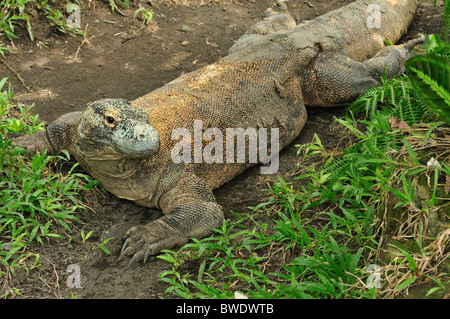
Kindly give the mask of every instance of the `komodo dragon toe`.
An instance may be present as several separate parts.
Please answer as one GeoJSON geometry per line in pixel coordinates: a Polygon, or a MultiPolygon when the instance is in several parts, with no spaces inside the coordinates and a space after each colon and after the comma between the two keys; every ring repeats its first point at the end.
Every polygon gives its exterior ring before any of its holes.
{"type": "Polygon", "coordinates": [[[141,225],[130,228],[125,237],[125,242],[122,248],[119,260],[121,260],[126,256],[132,256],[132,257],[128,264],[128,268],[134,263],[143,260],[144,264],[150,255],[155,255],[165,249],[169,249],[175,246],[184,244],[188,241],[188,237],[181,232],[174,229],[162,221],[158,220],[154,222],[146,225],[141,225]]]}

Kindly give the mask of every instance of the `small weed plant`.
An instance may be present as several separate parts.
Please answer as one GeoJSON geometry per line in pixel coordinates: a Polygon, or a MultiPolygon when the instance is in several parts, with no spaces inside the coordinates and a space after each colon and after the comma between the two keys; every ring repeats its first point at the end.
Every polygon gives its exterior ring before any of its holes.
{"type": "MultiPolygon", "coordinates": [[[[82,7],[82,2],[77,0],[71,1],[67,0],[56,2],[51,2],[47,0],[2,0],[0,4],[0,36],[4,36],[6,40],[10,40],[18,38],[18,34],[21,27],[25,27],[28,35],[31,41],[35,40],[33,29],[32,17],[37,13],[45,18],[54,31],[64,34],[81,35],[85,33],[80,29],[67,22],[70,15],[72,13],[71,9],[75,5],[82,7]]],[[[118,12],[123,15],[127,15],[127,13],[122,12],[121,9],[130,10],[130,0],[105,0],[109,5],[112,12],[118,12]]],[[[134,11],[133,17],[140,16],[143,18],[143,23],[148,24],[151,20],[153,16],[153,10],[141,7],[134,11]]],[[[0,55],[4,56],[6,52],[12,50],[3,44],[0,37],[0,55]]],[[[88,4],[91,5],[91,0],[88,4]]]]}
{"type": "Polygon", "coordinates": [[[17,38],[17,32],[22,25],[25,24],[30,40],[34,41],[34,36],[32,26],[30,19],[30,13],[34,10],[36,10],[45,16],[51,26],[61,33],[83,34],[81,30],[68,26],[66,22],[67,18],[67,14],[65,6],[71,2],[62,0],[58,7],[51,6],[48,0],[39,1],[33,0],[4,0],[0,7],[0,34],[2,34],[9,40],[17,38]]]}
{"type": "Polygon", "coordinates": [[[5,286],[10,275],[14,275],[14,267],[27,267],[27,259],[33,259],[32,267],[39,265],[39,255],[30,252],[31,245],[35,242],[43,243],[53,237],[64,237],[59,233],[54,232],[56,224],[62,226],[63,232],[71,232],[71,223],[77,221],[76,212],[85,208],[79,201],[80,192],[94,186],[97,182],[86,175],[75,172],[76,164],[71,167],[67,173],[62,174],[60,162],[65,161],[70,157],[67,151],[55,156],[49,156],[45,153],[37,154],[30,159],[24,158],[24,150],[12,147],[11,140],[8,135],[19,132],[26,133],[34,133],[44,129],[44,124],[28,112],[31,107],[26,108],[20,103],[13,103],[13,92],[11,88],[4,89],[7,78],[3,78],[0,82],[0,235],[0,281],[5,286]]]}

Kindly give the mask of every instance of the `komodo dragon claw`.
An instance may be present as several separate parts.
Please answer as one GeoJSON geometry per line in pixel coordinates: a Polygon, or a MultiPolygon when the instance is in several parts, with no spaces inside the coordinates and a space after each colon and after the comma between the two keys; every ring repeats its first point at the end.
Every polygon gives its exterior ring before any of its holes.
{"type": "MultiPolygon", "coordinates": [[[[144,263],[148,260],[149,256],[157,254],[165,249],[170,249],[176,246],[180,246],[188,242],[188,239],[193,237],[200,238],[204,237],[212,232],[212,229],[220,226],[223,219],[222,207],[213,201],[211,191],[205,188],[201,188],[203,182],[194,177],[183,184],[183,180],[166,195],[170,200],[170,204],[176,203],[174,206],[167,207],[163,205],[163,211],[166,215],[146,225],[140,225],[130,228],[124,237],[125,240],[118,260],[122,260],[126,256],[133,256],[127,266],[129,267],[135,262],[143,260],[144,263]],[[188,182],[193,184],[193,190],[189,188],[188,182]],[[192,183],[193,180],[197,183],[192,183]]],[[[164,195],[162,201],[165,201],[164,195]]]]}
{"type": "Polygon", "coordinates": [[[160,220],[157,220],[147,225],[141,225],[130,228],[125,235],[125,240],[119,258],[120,261],[126,256],[134,255],[133,256],[126,267],[128,268],[136,262],[143,260],[144,264],[148,260],[149,256],[157,254],[162,250],[171,248],[177,245],[181,245],[187,242],[189,239],[180,232],[178,232],[160,220]],[[163,233],[167,235],[167,237],[163,237],[163,233]]]}
{"type": "Polygon", "coordinates": [[[397,47],[399,51],[403,51],[403,57],[405,61],[411,57],[417,54],[417,53],[412,50],[417,46],[422,44],[426,44],[426,40],[425,35],[421,34],[417,34],[419,35],[415,38],[410,40],[405,43],[395,46],[397,47]]]}

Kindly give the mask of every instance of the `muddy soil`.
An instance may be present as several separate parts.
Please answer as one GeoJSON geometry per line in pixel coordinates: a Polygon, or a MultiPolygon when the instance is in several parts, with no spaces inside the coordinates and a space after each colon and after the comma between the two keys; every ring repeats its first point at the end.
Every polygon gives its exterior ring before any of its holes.
{"type": "MultiPolygon", "coordinates": [[[[7,76],[15,91],[18,100],[28,105],[34,103],[33,113],[39,114],[39,118],[49,123],[64,113],[85,109],[86,103],[102,98],[123,98],[132,100],[157,88],[185,73],[209,64],[226,55],[228,50],[250,25],[260,20],[266,7],[274,7],[274,0],[201,1],[159,1],[152,2],[155,15],[148,27],[132,17],[135,7],[125,15],[112,14],[107,4],[95,1],[81,1],[81,28],[87,35],[74,37],[55,33],[44,19],[33,18],[32,23],[37,42],[29,42],[25,30],[20,38],[14,41],[14,51],[0,63],[0,78],[7,76]]],[[[155,258],[127,269],[128,260],[117,261],[124,235],[131,226],[147,223],[161,215],[159,211],[136,206],[132,203],[96,192],[89,192],[84,195],[84,201],[88,209],[80,214],[83,224],[71,224],[74,230],[71,235],[59,230],[65,239],[51,240],[43,245],[35,244],[31,250],[40,255],[40,267],[25,271],[17,271],[16,276],[8,279],[7,289],[17,288],[24,298],[71,298],[71,292],[78,298],[161,298],[167,286],[157,280],[159,274],[171,266],[165,261],[155,258]],[[66,270],[70,264],[80,265],[82,288],[67,289],[68,274],[66,270]],[[110,237],[115,237],[105,245],[111,252],[111,256],[101,252],[93,246],[110,237]],[[93,229],[93,235],[83,244],[80,234],[81,229],[87,233],[93,229]]],[[[297,158],[295,145],[312,141],[314,132],[318,134],[327,149],[333,149],[342,144],[342,133],[333,118],[344,116],[344,108],[328,109],[308,109],[309,118],[304,130],[296,140],[281,153],[279,174],[289,181],[296,168],[297,158]]],[[[214,192],[218,203],[223,206],[226,218],[233,219],[230,210],[242,213],[261,202],[267,196],[261,190],[277,177],[260,175],[256,166],[214,192]]],[[[297,22],[308,20],[352,2],[345,0],[320,0],[298,1],[291,0],[287,5],[297,22]]],[[[412,38],[418,33],[440,33],[442,6],[435,12],[431,1],[421,2],[417,16],[404,40],[412,38]]]]}

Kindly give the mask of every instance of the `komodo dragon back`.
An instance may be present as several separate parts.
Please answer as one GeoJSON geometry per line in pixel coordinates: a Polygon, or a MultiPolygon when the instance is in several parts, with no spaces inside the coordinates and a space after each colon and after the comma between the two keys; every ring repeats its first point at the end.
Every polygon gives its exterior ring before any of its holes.
{"type": "Polygon", "coordinates": [[[129,265],[136,261],[147,260],[149,256],[185,243],[192,237],[201,238],[212,233],[212,229],[221,225],[223,218],[222,208],[217,203],[211,191],[258,162],[270,163],[278,158],[278,151],[293,141],[301,131],[307,119],[305,106],[336,106],[348,104],[368,89],[379,85],[383,74],[390,78],[404,71],[403,62],[412,55],[411,49],[423,41],[423,37],[399,45],[385,46],[385,40],[395,43],[404,35],[416,12],[417,0],[360,0],[312,20],[296,25],[284,1],[278,0],[279,12],[268,10],[264,20],[251,27],[232,47],[229,54],[213,64],[182,76],[162,87],[131,102],[117,99],[107,99],[90,103],[84,112],[68,113],[49,125],[46,131],[13,140],[14,145],[25,148],[29,156],[46,148],[51,155],[68,148],[84,169],[100,181],[105,188],[119,197],[131,200],[140,205],[162,209],[164,216],[148,224],[133,227],[127,232],[120,258],[132,256],[129,265]]]}

